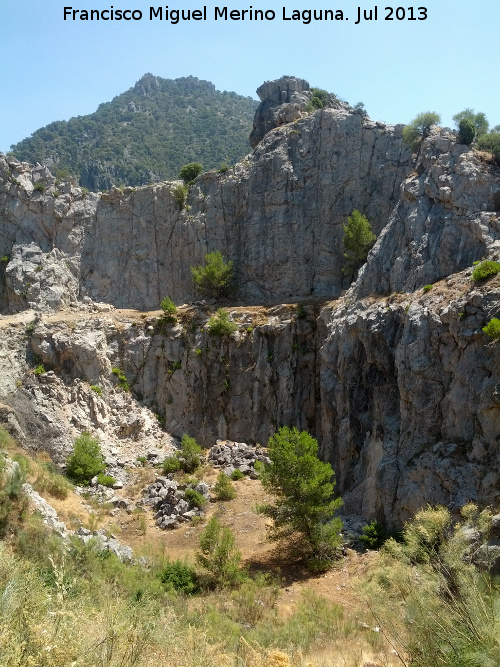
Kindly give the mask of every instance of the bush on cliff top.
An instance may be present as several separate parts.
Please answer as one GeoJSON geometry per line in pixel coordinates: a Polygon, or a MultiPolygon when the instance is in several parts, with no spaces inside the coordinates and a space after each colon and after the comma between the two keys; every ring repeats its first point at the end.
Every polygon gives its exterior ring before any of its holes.
{"type": "Polygon", "coordinates": [[[500,320],[497,318],[492,318],[482,330],[484,333],[494,340],[500,339],[500,320]]]}
{"type": "Polygon", "coordinates": [[[500,132],[490,132],[492,133],[485,134],[479,137],[478,142],[478,148],[481,150],[487,151],[492,153],[497,163],[500,164],[500,132]]]}
{"type": "Polygon", "coordinates": [[[431,126],[438,124],[441,120],[440,115],[434,112],[424,112],[417,115],[403,130],[403,140],[411,149],[414,153],[418,150],[423,140],[429,136],[431,126]]]}
{"type": "Polygon", "coordinates": [[[230,320],[228,312],[220,307],[216,314],[209,319],[208,325],[209,334],[223,336],[232,334],[238,329],[238,325],[230,320]]]}

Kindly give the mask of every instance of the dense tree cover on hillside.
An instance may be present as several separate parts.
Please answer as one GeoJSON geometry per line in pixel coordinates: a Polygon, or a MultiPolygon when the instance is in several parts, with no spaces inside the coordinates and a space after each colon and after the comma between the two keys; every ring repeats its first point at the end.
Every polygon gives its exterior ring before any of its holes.
{"type": "Polygon", "coordinates": [[[192,77],[169,80],[146,74],[130,90],[99,106],[95,113],[52,123],[12,147],[13,155],[20,160],[47,164],[53,173],[67,173],[77,176],[81,185],[93,190],[105,189],[122,184],[136,186],[159,180],[176,179],[181,166],[191,162],[201,162],[205,169],[217,168],[224,161],[235,162],[249,151],[248,139],[257,102],[249,97],[243,97],[231,92],[218,92],[211,83],[192,77]]]}

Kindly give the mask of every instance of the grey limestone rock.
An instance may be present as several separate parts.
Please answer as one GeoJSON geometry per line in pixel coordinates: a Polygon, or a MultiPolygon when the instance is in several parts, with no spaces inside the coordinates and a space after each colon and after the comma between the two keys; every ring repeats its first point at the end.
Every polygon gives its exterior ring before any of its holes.
{"type": "Polygon", "coordinates": [[[303,79],[288,76],[284,76],[277,80],[265,82],[256,90],[261,102],[256,111],[250,141],[252,148],[256,147],[262,139],[269,131],[282,124],[291,122],[302,117],[302,113],[306,105],[311,99],[309,83],[303,79]]]}

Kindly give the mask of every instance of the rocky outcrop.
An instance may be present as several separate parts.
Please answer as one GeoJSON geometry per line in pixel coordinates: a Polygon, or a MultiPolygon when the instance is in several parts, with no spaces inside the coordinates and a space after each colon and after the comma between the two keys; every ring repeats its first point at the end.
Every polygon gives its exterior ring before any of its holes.
{"type": "Polygon", "coordinates": [[[372,305],[359,303],[337,313],[329,324],[329,334],[321,351],[322,425],[322,453],[334,466],[347,508],[358,508],[383,520],[399,523],[427,503],[443,503],[456,509],[470,499],[497,502],[500,480],[496,472],[499,454],[496,434],[500,425],[500,410],[496,394],[498,354],[481,330],[491,312],[497,310],[499,293],[465,292],[459,296],[443,287],[441,291],[418,299],[401,296],[394,301],[385,300],[372,305]]]}
{"type": "Polygon", "coordinates": [[[160,476],[156,478],[155,482],[143,490],[144,496],[142,504],[150,505],[154,510],[154,518],[158,527],[162,529],[173,529],[184,523],[189,521],[196,517],[204,516],[205,511],[186,494],[187,489],[191,489],[207,503],[211,498],[208,485],[203,481],[196,484],[182,485],[172,479],[160,476]]]}
{"type": "Polygon", "coordinates": [[[110,357],[118,367],[120,360],[119,352],[114,347],[115,325],[109,321],[85,320],[77,322],[63,323],[56,321],[52,328],[40,321],[36,330],[18,339],[10,338],[10,328],[0,329],[0,342],[18,343],[15,357],[23,357],[24,362],[10,369],[15,389],[4,398],[5,403],[0,405],[0,424],[32,451],[43,449],[49,452],[57,464],[64,466],[72,449],[74,439],[85,430],[98,437],[105,457],[108,474],[123,482],[127,479],[126,468],[135,466],[139,456],[160,464],[175,446],[175,440],[162,430],[156,414],[119,387],[111,366],[110,357]],[[104,329],[99,346],[96,333],[100,328],[104,329]]]}
{"type": "Polygon", "coordinates": [[[498,219],[500,208],[500,184],[498,170],[484,163],[483,158],[468,146],[457,144],[454,136],[445,131],[438,131],[425,142],[414,170],[402,186],[400,198],[367,261],[352,292],[352,297],[359,298],[375,293],[380,294],[414,290],[462,270],[485,256],[496,257],[500,250],[500,223],[498,219]]]}
{"type": "MultiPolygon", "coordinates": [[[[303,79],[290,76],[284,76],[279,79],[266,82],[256,90],[261,102],[256,111],[253,124],[253,128],[249,138],[252,148],[256,147],[267,133],[280,126],[299,120],[308,114],[308,105],[311,101],[313,95],[308,82],[303,79]]],[[[346,103],[339,100],[333,95],[329,95],[327,103],[328,108],[352,111],[351,107],[346,103]]]]}
{"type": "Polygon", "coordinates": [[[277,80],[266,82],[256,90],[261,102],[255,113],[253,127],[250,137],[250,144],[254,149],[266,134],[271,130],[285,123],[289,123],[302,117],[306,106],[312,97],[308,82],[300,78],[285,76],[277,80]]]}
{"type": "Polygon", "coordinates": [[[216,445],[209,450],[208,457],[208,463],[217,468],[221,468],[226,475],[230,476],[237,470],[243,475],[248,475],[252,478],[258,478],[258,474],[255,468],[255,463],[258,461],[269,464],[270,460],[265,450],[259,447],[254,447],[247,444],[221,440],[217,440],[216,445]]]}

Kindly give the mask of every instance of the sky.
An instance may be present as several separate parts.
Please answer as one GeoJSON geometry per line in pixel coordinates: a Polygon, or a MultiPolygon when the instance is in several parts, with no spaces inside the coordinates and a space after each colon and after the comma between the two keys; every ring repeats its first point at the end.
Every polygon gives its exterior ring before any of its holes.
{"type": "Polygon", "coordinates": [[[385,20],[388,3],[379,5],[350,0],[255,0],[251,3],[237,0],[175,0],[169,5],[149,0],[0,0],[0,151],[5,152],[14,144],[48,123],[94,112],[98,105],[131,88],[146,71],[168,79],[191,75],[212,82],[217,88],[256,98],[256,89],[261,83],[287,74],[304,78],[313,86],[323,88],[353,104],[362,100],[370,117],[390,123],[408,123],[421,111],[440,112],[443,126],[453,127],[452,116],[467,107],[486,113],[491,125],[500,124],[500,103],[498,34],[500,26],[500,2],[496,0],[421,0],[413,5],[392,3],[394,20],[385,20]],[[98,21],[64,20],[64,6],[77,10],[142,10],[143,18],[137,21],[98,21]],[[184,21],[175,25],[164,20],[149,20],[150,8],[202,9],[206,1],[207,21],[184,21]],[[231,10],[258,9],[276,12],[274,21],[232,21],[214,20],[215,7],[231,10]],[[300,13],[310,9],[330,9],[343,11],[344,21],[322,21],[282,20],[296,10],[300,13]],[[356,25],[359,6],[362,16],[377,7],[377,21],[362,20],[356,25]],[[425,5],[427,19],[408,21],[409,16],[422,17],[425,5]]]}

